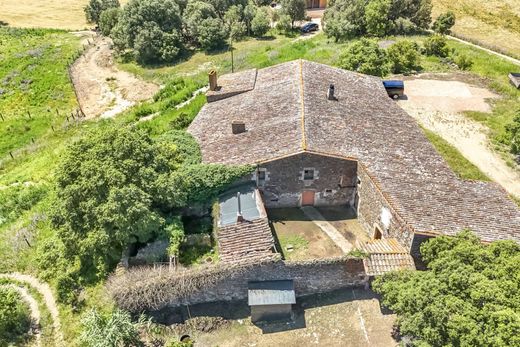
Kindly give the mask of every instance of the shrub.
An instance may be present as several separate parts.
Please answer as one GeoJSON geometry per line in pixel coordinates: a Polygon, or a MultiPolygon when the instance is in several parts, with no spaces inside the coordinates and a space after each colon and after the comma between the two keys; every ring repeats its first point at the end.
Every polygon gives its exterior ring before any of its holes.
{"type": "Polygon", "coordinates": [[[413,71],[417,70],[420,64],[420,56],[418,44],[414,42],[409,40],[403,40],[399,41],[388,48],[387,53],[392,69],[392,73],[410,73],[413,71]]]}
{"type": "Polygon", "coordinates": [[[108,9],[113,8],[119,8],[120,4],[118,0],[90,0],[86,7],[85,5],[84,10],[86,18],[89,23],[94,23],[98,24],[99,23],[102,12],[108,9]]]}
{"type": "Polygon", "coordinates": [[[103,347],[126,346],[144,346],[139,336],[138,326],[133,324],[129,313],[119,310],[117,310],[108,315],[102,315],[95,310],[91,310],[82,318],[83,330],[80,339],[83,344],[90,347],[103,347]]]}
{"type": "Polygon", "coordinates": [[[276,28],[280,33],[284,33],[286,34],[290,32],[291,30],[291,18],[287,15],[281,15],[278,20],[276,24],[276,28]]]}
{"type": "Polygon", "coordinates": [[[520,109],[519,109],[516,114],[514,118],[512,123],[506,126],[506,132],[510,142],[510,149],[513,154],[520,154],[520,109]]]}
{"type": "Polygon", "coordinates": [[[23,302],[18,292],[12,288],[6,287],[0,287],[0,345],[5,346],[21,341],[29,330],[31,322],[29,310],[28,306],[23,302]]]}
{"type": "Polygon", "coordinates": [[[470,69],[473,64],[473,61],[468,55],[464,54],[459,54],[455,57],[454,61],[457,66],[462,70],[466,70],[470,69]]]}
{"type": "Polygon", "coordinates": [[[116,25],[118,22],[119,16],[121,12],[121,8],[109,8],[109,9],[102,11],[99,20],[99,27],[102,34],[106,36],[109,36],[112,30],[116,25]]]}
{"type": "Polygon", "coordinates": [[[369,35],[378,36],[380,37],[386,35],[390,30],[393,24],[389,20],[389,13],[391,6],[391,0],[372,0],[366,5],[365,12],[366,30],[369,35]]]}
{"type": "Polygon", "coordinates": [[[443,34],[448,34],[451,32],[451,28],[455,25],[455,19],[456,19],[455,15],[452,11],[448,11],[448,12],[441,14],[436,20],[433,24],[433,29],[436,33],[443,34]]]}
{"type": "Polygon", "coordinates": [[[367,39],[363,39],[350,44],[340,58],[340,66],[345,69],[371,75],[383,77],[383,76],[387,75],[390,69],[386,52],[378,46],[377,42],[367,39]]]}
{"type": "Polygon", "coordinates": [[[436,34],[427,38],[424,43],[425,53],[426,55],[442,57],[447,57],[449,53],[449,50],[447,46],[447,41],[445,37],[441,35],[436,34]]]}
{"type": "Polygon", "coordinates": [[[251,29],[253,33],[256,37],[261,37],[265,35],[268,31],[270,27],[269,15],[266,8],[259,8],[251,22],[251,29]]]}

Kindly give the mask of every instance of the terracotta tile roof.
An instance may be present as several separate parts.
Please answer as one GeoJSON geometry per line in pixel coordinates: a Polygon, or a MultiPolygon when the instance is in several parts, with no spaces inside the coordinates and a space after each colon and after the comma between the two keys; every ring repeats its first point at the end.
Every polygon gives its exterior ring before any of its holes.
{"type": "Polygon", "coordinates": [[[251,221],[247,221],[231,225],[220,227],[217,232],[217,236],[219,248],[219,255],[222,262],[232,263],[249,261],[254,260],[258,261],[279,259],[280,255],[274,252],[274,241],[270,227],[266,218],[251,221]]]}
{"type": "Polygon", "coordinates": [[[364,259],[363,262],[367,275],[372,276],[381,275],[390,271],[403,270],[415,270],[414,260],[404,247],[402,247],[396,239],[384,239],[382,240],[376,240],[369,242],[362,246],[363,250],[369,254],[369,257],[364,259]]]}
{"type": "Polygon", "coordinates": [[[264,162],[305,151],[349,158],[357,160],[364,166],[394,209],[410,226],[415,232],[453,234],[465,228],[470,228],[485,241],[512,239],[520,242],[520,210],[501,187],[494,183],[461,181],[450,169],[425,136],[416,121],[388,97],[380,79],[306,61],[294,61],[257,70],[255,86],[253,90],[205,105],[189,128],[189,132],[198,140],[205,163],[250,164],[264,162]],[[231,132],[231,121],[245,121],[247,132],[235,135],[231,132]],[[332,82],[335,86],[336,101],[327,100],[327,88],[332,82]]]}

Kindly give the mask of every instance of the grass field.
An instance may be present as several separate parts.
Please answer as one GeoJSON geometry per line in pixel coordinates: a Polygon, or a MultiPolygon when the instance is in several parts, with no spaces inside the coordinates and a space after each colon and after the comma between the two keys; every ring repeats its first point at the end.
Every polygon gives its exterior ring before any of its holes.
{"type": "Polygon", "coordinates": [[[520,1],[515,0],[433,0],[434,9],[433,13],[434,19],[441,13],[451,9],[457,16],[456,23],[453,29],[454,35],[464,38],[492,49],[507,53],[516,57],[520,57],[520,1]]]}

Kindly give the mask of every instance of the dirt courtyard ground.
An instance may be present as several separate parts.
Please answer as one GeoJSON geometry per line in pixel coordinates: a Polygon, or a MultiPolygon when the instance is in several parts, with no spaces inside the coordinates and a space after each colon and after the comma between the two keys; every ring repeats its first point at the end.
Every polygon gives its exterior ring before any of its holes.
{"type": "MultiPolygon", "coordinates": [[[[94,37],[94,43],[72,66],[72,76],[81,106],[87,118],[92,118],[99,117],[105,118],[112,117],[130,107],[136,103],[142,101],[149,99],[158,91],[159,86],[139,79],[130,73],[117,69],[113,58],[110,39],[102,37],[94,37]]],[[[84,39],[89,36],[89,32],[78,32],[76,34],[84,39]]]]}
{"type": "Polygon", "coordinates": [[[470,111],[489,112],[491,108],[487,101],[499,96],[486,89],[480,88],[457,80],[453,80],[453,76],[442,74],[420,76],[405,80],[405,91],[406,97],[397,102],[424,127],[438,134],[456,148],[470,161],[489,177],[499,184],[511,194],[520,197],[520,174],[514,169],[508,166],[501,156],[490,147],[488,136],[488,128],[464,116],[462,111],[470,111]]]}
{"type": "Polygon", "coordinates": [[[341,256],[342,252],[326,234],[315,224],[298,208],[280,208],[278,209],[270,209],[267,211],[273,233],[279,242],[280,250],[286,259],[291,260],[313,259],[327,257],[341,256]]]}
{"type": "MultiPolygon", "coordinates": [[[[253,325],[248,318],[238,319],[233,320],[231,326],[209,333],[192,333],[196,346],[240,347],[244,346],[267,347],[279,346],[290,347],[316,346],[339,347],[390,347],[399,345],[391,336],[395,315],[381,311],[379,300],[373,292],[360,289],[345,289],[336,292],[312,296],[298,299],[294,308],[295,314],[295,319],[293,323],[283,323],[264,325],[253,325]]],[[[249,310],[245,306],[244,311],[249,310]]]]}

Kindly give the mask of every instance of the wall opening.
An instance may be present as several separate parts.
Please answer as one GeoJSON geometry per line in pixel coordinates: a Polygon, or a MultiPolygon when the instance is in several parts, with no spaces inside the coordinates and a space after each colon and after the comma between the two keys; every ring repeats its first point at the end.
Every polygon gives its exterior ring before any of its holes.
{"type": "Polygon", "coordinates": [[[382,238],[382,232],[378,225],[375,225],[374,230],[374,236],[373,238],[377,240],[383,239],[382,238]]]}

